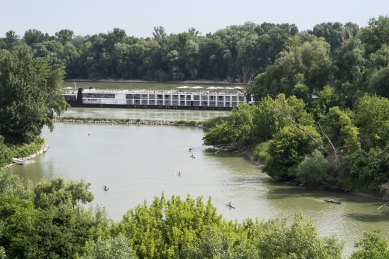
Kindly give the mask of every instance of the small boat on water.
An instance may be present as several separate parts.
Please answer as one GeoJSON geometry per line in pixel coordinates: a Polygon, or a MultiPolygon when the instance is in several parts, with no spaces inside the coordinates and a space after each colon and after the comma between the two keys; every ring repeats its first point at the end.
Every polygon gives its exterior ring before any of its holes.
{"type": "Polygon", "coordinates": [[[225,205],[229,207],[235,209],[235,207],[228,203],[228,204],[225,205]]]}
{"type": "Polygon", "coordinates": [[[342,204],[341,203],[340,201],[328,200],[323,200],[326,202],[338,204],[342,204]]]}

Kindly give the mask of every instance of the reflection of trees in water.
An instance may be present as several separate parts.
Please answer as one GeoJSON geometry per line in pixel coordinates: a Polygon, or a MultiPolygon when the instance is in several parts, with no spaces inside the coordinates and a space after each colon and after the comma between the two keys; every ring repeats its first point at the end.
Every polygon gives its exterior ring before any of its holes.
{"type": "Polygon", "coordinates": [[[10,171],[18,175],[21,179],[23,183],[24,184],[28,184],[28,182],[32,181],[33,183],[37,183],[43,179],[47,179],[47,180],[51,179],[55,177],[55,172],[58,171],[55,166],[55,162],[53,159],[47,160],[49,161],[40,162],[41,157],[37,157],[34,161],[29,161],[32,162],[22,166],[20,165],[16,165],[11,168],[10,167],[10,171]]]}

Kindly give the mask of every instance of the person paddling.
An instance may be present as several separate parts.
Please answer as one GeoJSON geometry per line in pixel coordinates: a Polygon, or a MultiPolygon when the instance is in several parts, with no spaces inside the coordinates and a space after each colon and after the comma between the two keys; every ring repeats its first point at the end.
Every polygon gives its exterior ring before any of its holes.
{"type": "Polygon", "coordinates": [[[104,190],[107,191],[109,190],[105,184],[104,186],[104,190]]]}

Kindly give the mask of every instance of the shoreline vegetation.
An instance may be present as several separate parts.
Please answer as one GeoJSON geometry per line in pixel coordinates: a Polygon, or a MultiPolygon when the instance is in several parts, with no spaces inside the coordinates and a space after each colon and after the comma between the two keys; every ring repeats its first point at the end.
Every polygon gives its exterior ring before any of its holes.
{"type": "Polygon", "coordinates": [[[24,146],[14,146],[10,145],[3,149],[3,152],[7,155],[3,155],[0,160],[0,171],[11,167],[17,164],[25,163],[37,157],[46,153],[50,146],[45,143],[43,139],[37,138],[33,143],[22,145],[24,146]]]}
{"type": "Polygon", "coordinates": [[[12,158],[12,160],[13,162],[2,167],[0,167],[0,170],[6,169],[11,167],[17,164],[23,163],[23,162],[31,160],[45,153],[46,153],[50,146],[45,143],[44,143],[39,151],[29,155],[21,157],[16,157],[12,158]]]}
{"type": "Polygon", "coordinates": [[[160,120],[155,120],[133,119],[123,119],[101,118],[93,118],[89,117],[85,118],[81,117],[64,117],[58,117],[54,118],[54,122],[69,123],[83,123],[104,124],[109,123],[113,124],[136,125],[154,125],[177,126],[185,126],[198,127],[203,128],[203,121],[196,121],[180,120],[176,121],[160,120]]]}

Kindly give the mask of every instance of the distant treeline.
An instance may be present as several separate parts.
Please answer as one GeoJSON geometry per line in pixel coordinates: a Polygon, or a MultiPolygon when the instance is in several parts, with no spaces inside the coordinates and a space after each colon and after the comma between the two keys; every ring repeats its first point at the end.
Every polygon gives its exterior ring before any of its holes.
{"type": "Polygon", "coordinates": [[[168,80],[230,78],[235,79],[265,71],[266,67],[274,63],[279,53],[285,49],[285,44],[289,38],[298,35],[305,37],[309,35],[323,37],[331,46],[332,53],[336,52],[348,38],[355,36],[359,30],[359,26],[353,23],[342,24],[338,22],[334,23],[324,23],[317,25],[310,31],[299,32],[298,28],[293,24],[279,24],[265,23],[258,25],[252,22],[248,22],[243,25],[234,25],[203,36],[196,29],[192,28],[185,32],[167,35],[163,27],[154,27],[153,38],[137,38],[133,36],[128,36],[124,30],[116,28],[106,33],[82,36],[75,36],[72,30],[64,29],[52,35],[33,29],[27,30],[22,37],[11,30],[7,32],[0,45],[2,49],[11,51],[20,46],[26,44],[32,48],[36,57],[48,57],[53,67],[63,64],[66,66],[67,78],[114,78],[156,80],[161,81],[168,80]]]}
{"type": "Polygon", "coordinates": [[[372,18],[366,27],[362,28],[351,22],[346,23],[332,22],[318,24],[311,30],[300,32],[295,24],[280,24],[247,22],[242,25],[235,25],[204,35],[192,27],[186,32],[168,35],[163,27],[154,27],[153,38],[139,38],[127,35],[123,29],[115,28],[110,32],[76,37],[71,29],[64,29],[52,35],[33,29],[27,30],[22,37],[10,29],[0,41],[0,49],[12,52],[24,45],[30,46],[35,57],[47,57],[52,67],[56,68],[63,64],[66,68],[66,78],[94,79],[113,78],[155,80],[159,81],[174,80],[218,79],[244,83],[250,83],[254,77],[265,72],[259,79],[259,87],[256,91],[261,97],[269,93],[290,92],[296,84],[302,83],[313,89],[320,90],[327,84],[337,81],[348,84],[348,88],[366,86],[369,77],[383,67],[387,66],[389,49],[387,45],[389,35],[386,28],[389,26],[388,17],[381,15],[378,19],[372,18]]]}

